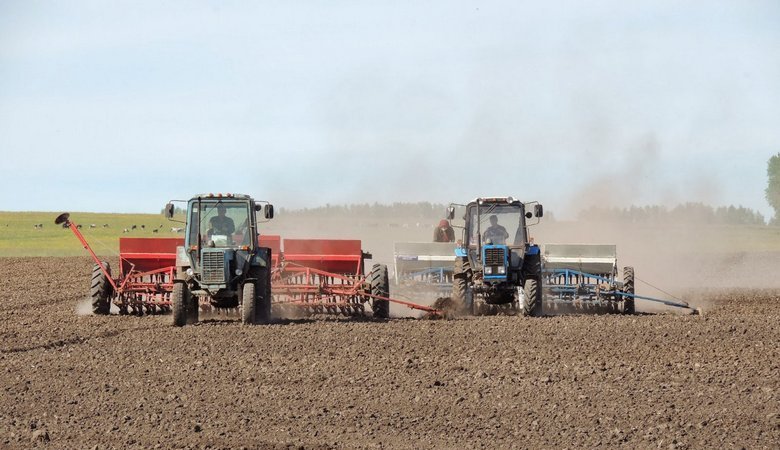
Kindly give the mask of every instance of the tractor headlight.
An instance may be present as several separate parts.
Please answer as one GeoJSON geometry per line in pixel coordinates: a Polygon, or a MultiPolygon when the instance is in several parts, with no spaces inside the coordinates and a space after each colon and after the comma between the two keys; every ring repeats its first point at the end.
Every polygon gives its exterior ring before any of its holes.
{"type": "Polygon", "coordinates": [[[235,271],[235,275],[237,276],[241,276],[243,272],[241,269],[236,269],[235,271]]]}
{"type": "Polygon", "coordinates": [[[504,266],[500,266],[498,267],[497,268],[497,273],[502,275],[506,273],[506,268],[504,266]]]}
{"type": "Polygon", "coordinates": [[[192,278],[194,276],[194,272],[192,268],[187,268],[185,272],[188,278],[192,278]]]}
{"type": "Polygon", "coordinates": [[[484,272],[487,276],[488,275],[492,274],[493,271],[491,266],[485,266],[484,268],[484,272]]]}

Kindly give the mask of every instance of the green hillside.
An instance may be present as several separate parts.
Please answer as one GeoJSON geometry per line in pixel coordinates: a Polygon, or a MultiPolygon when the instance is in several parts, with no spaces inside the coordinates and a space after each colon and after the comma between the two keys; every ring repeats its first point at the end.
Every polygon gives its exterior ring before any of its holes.
{"type": "MultiPolygon", "coordinates": [[[[0,257],[21,256],[78,256],[87,254],[71,231],[53,223],[58,213],[51,212],[0,212],[0,257]],[[35,224],[43,224],[42,228],[35,228],[35,224]]],[[[169,221],[161,214],[128,214],[82,213],[71,213],[71,220],[75,223],[82,225],[81,231],[92,246],[94,251],[101,255],[115,255],[118,251],[118,238],[122,236],[144,237],[163,236],[175,236],[170,227],[179,227],[183,225],[169,221]],[[123,233],[123,229],[128,229],[130,233],[123,233]],[[134,224],[138,228],[131,230],[134,224]],[[156,234],[152,229],[159,229],[156,234]],[[96,228],[90,228],[93,223],[96,228]]]]}

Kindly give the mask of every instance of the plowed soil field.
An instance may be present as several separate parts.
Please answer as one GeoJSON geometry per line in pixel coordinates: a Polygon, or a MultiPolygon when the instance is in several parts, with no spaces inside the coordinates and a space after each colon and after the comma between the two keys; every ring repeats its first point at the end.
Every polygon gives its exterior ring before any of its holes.
{"type": "Polygon", "coordinates": [[[133,317],[78,315],[76,306],[85,298],[91,264],[86,258],[0,258],[0,448],[484,448],[779,448],[780,436],[780,291],[714,291],[697,293],[706,306],[704,316],[677,315],[514,317],[487,317],[440,320],[395,319],[383,322],[349,319],[279,320],[274,325],[246,327],[233,320],[214,320],[182,328],[170,327],[170,316],[133,317]]]}

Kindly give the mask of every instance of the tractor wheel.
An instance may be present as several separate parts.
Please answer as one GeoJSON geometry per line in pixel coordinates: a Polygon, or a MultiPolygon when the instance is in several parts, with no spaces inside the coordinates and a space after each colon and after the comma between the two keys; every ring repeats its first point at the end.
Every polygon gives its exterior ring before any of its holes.
{"type": "Polygon", "coordinates": [[[524,301],[522,314],[525,316],[541,317],[543,314],[543,295],[539,278],[526,278],[524,285],[524,301]]]}
{"type": "Polygon", "coordinates": [[[181,281],[174,281],[173,289],[171,295],[173,321],[173,325],[179,327],[186,325],[188,322],[189,308],[191,300],[189,290],[185,282],[181,281]]]}
{"type": "MultiPolygon", "coordinates": [[[[388,269],[386,265],[382,264],[374,264],[369,275],[371,295],[382,297],[389,297],[390,290],[389,285],[388,269]]],[[[372,307],[374,318],[388,319],[390,315],[389,312],[389,301],[372,297],[372,307]]]]}
{"type": "MultiPolygon", "coordinates": [[[[625,267],[623,274],[623,292],[630,294],[635,294],[635,276],[633,267],[625,267]]],[[[624,296],[623,299],[623,314],[635,314],[635,301],[634,297],[624,296]]]]}
{"type": "Polygon", "coordinates": [[[189,289],[185,284],[186,294],[186,302],[187,306],[186,310],[187,320],[187,324],[196,324],[199,320],[199,297],[190,293],[189,289]]]}
{"type": "Polygon", "coordinates": [[[269,268],[261,268],[259,272],[257,284],[261,295],[258,301],[258,308],[256,312],[256,318],[258,323],[269,323],[272,317],[271,310],[271,304],[272,300],[270,272],[269,268]]]}
{"type": "Polygon", "coordinates": [[[244,283],[242,290],[242,323],[246,325],[252,325],[256,323],[256,316],[258,308],[258,299],[255,281],[248,281],[244,283]]]}
{"type": "MultiPolygon", "coordinates": [[[[108,315],[110,312],[111,299],[113,292],[113,288],[107,276],[96,263],[93,267],[90,292],[93,313],[97,315],[108,315]]],[[[103,261],[104,266],[109,275],[111,274],[110,266],[107,262],[103,261]]]]}
{"type": "Polygon", "coordinates": [[[475,316],[489,315],[490,308],[486,302],[481,298],[471,299],[471,314],[475,316]]]}
{"type": "Polygon", "coordinates": [[[472,274],[469,261],[464,258],[456,258],[453,274],[453,288],[451,297],[458,307],[466,311],[472,311],[472,302],[467,302],[467,293],[468,285],[471,280],[472,274]]]}

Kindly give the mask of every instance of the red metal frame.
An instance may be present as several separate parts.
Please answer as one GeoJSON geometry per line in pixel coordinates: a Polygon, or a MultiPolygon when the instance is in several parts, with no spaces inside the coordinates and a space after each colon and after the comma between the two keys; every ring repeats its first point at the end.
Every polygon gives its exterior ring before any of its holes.
{"type": "MultiPolygon", "coordinates": [[[[275,305],[279,307],[292,306],[314,313],[361,314],[365,312],[365,305],[373,300],[384,300],[434,314],[442,313],[430,307],[387,297],[372,295],[364,273],[365,257],[359,240],[297,239],[283,239],[275,235],[262,235],[259,241],[261,246],[272,249],[272,290],[275,305]]],[[[104,273],[114,289],[113,303],[120,307],[120,313],[163,312],[170,310],[176,259],[176,248],[184,243],[183,238],[119,238],[119,277],[113,278],[78,229],[76,224],[68,221],[68,226],[104,273]]]]}
{"type": "MultiPolygon", "coordinates": [[[[272,291],[275,304],[282,308],[289,306],[299,307],[309,313],[361,314],[365,312],[365,305],[373,300],[384,300],[435,314],[442,314],[438,310],[424,305],[370,294],[370,287],[364,274],[365,257],[359,240],[289,239],[285,239],[280,258],[274,262],[272,273],[272,291]]],[[[279,242],[268,236],[266,242],[279,242]]]]}

